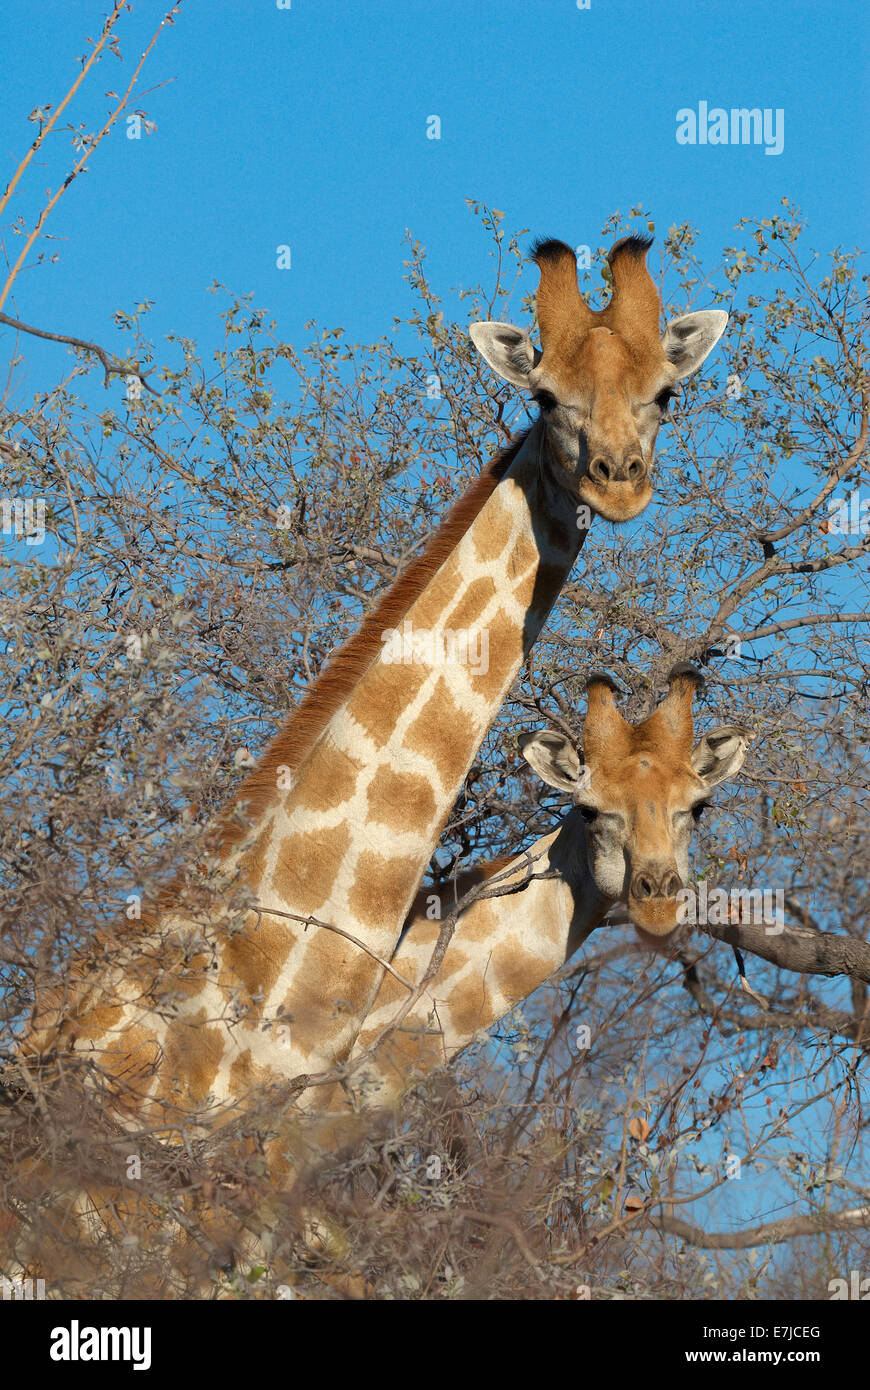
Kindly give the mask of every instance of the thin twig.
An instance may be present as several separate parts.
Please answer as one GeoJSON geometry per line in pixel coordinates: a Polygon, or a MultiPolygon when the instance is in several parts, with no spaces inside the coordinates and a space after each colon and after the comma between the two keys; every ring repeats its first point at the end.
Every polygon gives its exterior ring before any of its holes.
{"type": "Polygon", "coordinates": [[[101,36],[83,65],[80,73],[57,108],[41,128],[37,136],[12,177],[0,201],[0,217],[3,212],[23,173],[83,81],[85,77],[100,55],[121,12],[128,0],[116,0],[115,7],[111,15],[106,18],[101,36]]]}
{"type": "Polygon", "coordinates": [[[390,963],[363,942],[345,930],[334,925],[310,916],[304,916],[268,907],[257,906],[252,908],[258,918],[257,927],[263,914],[289,919],[303,924],[306,929],[310,924],[333,932],[341,936],[364,951],[374,959],[407,989],[412,992],[417,988],[392,967],[390,963]]]}
{"type": "Polygon", "coordinates": [[[91,155],[115,123],[126,106],[140,72],[164,26],[174,22],[173,17],[180,8],[181,0],[176,3],[164,17],[141,56],[125,92],[97,135],[90,140],[84,152],[42,210],[33,229],[27,237],[23,247],[8,276],[0,296],[0,310],[2,310],[14,282],[32,247],[39,236],[48,217],[68,187],[82,171],[91,155]]]}

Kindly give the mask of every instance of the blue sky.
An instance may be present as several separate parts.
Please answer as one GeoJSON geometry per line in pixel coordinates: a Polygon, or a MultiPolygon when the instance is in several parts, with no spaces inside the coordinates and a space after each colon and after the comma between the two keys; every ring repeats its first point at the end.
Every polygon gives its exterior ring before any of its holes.
{"type": "MultiPolygon", "coordinates": [[[[110,315],[143,299],[154,299],[153,336],[173,330],[198,339],[206,350],[220,342],[219,305],[206,289],[216,279],[274,313],[280,335],[299,344],[306,319],[345,327],[352,339],[376,338],[411,302],[402,277],[406,227],[426,245],[437,291],[486,277],[488,244],[464,200],[473,196],[505,211],[505,227],[595,245],[602,222],[616,209],[644,202],[661,230],[687,219],[700,226],[705,264],[713,267],[739,216],[768,216],[786,194],[805,211],[810,245],[858,244],[867,225],[867,27],[859,0],[591,0],[588,11],[569,0],[303,0],[281,10],[273,0],[187,1],[174,27],[163,33],[143,75],[142,86],[170,82],[142,100],[158,131],[132,141],[121,124],[93,157],[90,171],[67,192],[48,224],[60,262],[21,274],[10,311],[38,325],[124,348],[110,315]],[[675,112],[700,103],[780,109],[784,111],[784,151],[771,157],[759,146],[679,146],[675,112]],[[292,270],[276,269],[276,247],[292,249],[292,270]],[[426,139],[427,117],[440,116],[441,140],[426,139]]],[[[25,119],[36,104],[59,101],[108,5],[107,0],[4,0],[0,21],[4,69],[0,146],[6,180],[36,131],[25,119]]],[[[121,86],[167,5],[139,0],[119,26],[124,62],[107,57],[78,94],[69,114],[92,129],[106,110],[105,90],[121,86]]],[[[32,216],[43,187],[55,187],[71,151],[68,134],[55,137],[41,170],[31,169],[14,210],[32,216]]],[[[19,403],[55,381],[63,348],[45,349],[29,341],[19,403]]]]}

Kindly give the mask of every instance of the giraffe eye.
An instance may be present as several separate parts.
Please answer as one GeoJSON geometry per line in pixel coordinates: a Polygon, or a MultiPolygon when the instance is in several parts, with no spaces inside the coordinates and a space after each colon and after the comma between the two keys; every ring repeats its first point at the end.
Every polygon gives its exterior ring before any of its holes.
{"type": "Polygon", "coordinates": [[[594,822],[598,815],[598,812],[594,807],[582,806],[579,809],[584,820],[588,823],[594,822]]]}
{"type": "Polygon", "coordinates": [[[557,404],[556,398],[548,391],[542,390],[535,393],[532,398],[534,402],[538,405],[545,414],[551,411],[557,404]]]}
{"type": "Polygon", "coordinates": [[[655,403],[662,413],[666,411],[670,402],[676,396],[676,391],[669,387],[659,392],[655,399],[655,403]]]}
{"type": "Polygon", "coordinates": [[[693,818],[696,823],[699,822],[705,810],[709,809],[710,802],[703,801],[692,807],[691,813],[693,818]]]}

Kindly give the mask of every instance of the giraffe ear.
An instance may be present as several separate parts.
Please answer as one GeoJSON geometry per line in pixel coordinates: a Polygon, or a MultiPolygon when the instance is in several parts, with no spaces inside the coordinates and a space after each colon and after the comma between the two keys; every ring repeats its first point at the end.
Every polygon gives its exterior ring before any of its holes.
{"type": "Polygon", "coordinates": [[[727,324],[728,314],[721,310],[695,311],[672,320],[667,324],[662,340],[662,346],[667,357],[677,369],[679,379],[683,379],[693,374],[702,363],[721,337],[727,324]]]}
{"type": "Polygon", "coordinates": [[[564,735],[554,731],[538,731],[520,736],[519,747],[522,755],[545,783],[558,789],[572,794],[579,790],[582,780],[582,765],[573,744],[564,735]]]}
{"type": "Polygon", "coordinates": [[[711,787],[736,775],[743,764],[749,744],[756,735],[744,726],[721,726],[708,732],[699,741],[691,753],[691,764],[695,772],[711,787]]]}
{"type": "Polygon", "coordinates": [[[469,326],[469,333],[472,341],[487,363],[500,377],[522,390],[527,390],[527,375],[541,359],[542,354],[533,344],[528,334],[522,329],[506,323],[491,321],[480,321],[469,326]]]}

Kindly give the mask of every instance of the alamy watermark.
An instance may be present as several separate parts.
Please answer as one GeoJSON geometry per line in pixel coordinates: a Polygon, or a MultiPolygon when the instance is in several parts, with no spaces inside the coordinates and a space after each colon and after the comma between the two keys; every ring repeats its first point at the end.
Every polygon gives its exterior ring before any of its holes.
{"type": "Polygon", "coordinates": [[[779,935],[785,930],[784,905],[784,891],[780,889],[710,888],[703,879],[694,887],[681,888],[677,894],[677,921],[681,924],[724,925],[733,924],[763,925],[767,935],[779,935]]]}
{"type": "Polygon", "coordinates": [[[383,645],[382,660],[384,664],[408,665],[422,663],[432,666],[451,664],[467,665],[475,674],[486,674],[489,669],[489,632],[485,627],[477,630],[461,629],[455,631],[450,629],[415,629],[407,618],[400,629],[386,629],[380,634],[383,645]]]}
{"type": "Polygon", "coordinates": [[[1,498],[0,503],[0,520],[3,535],[14,535],[18,538],[24,537],[26,545],[39,545],[44,542],[46,533],[45,526],[46,503],[44,499],[24,498],[1,498]]]}
{"type": "Polygon", "coordinates": [[[764,145],[765,155],[780,155],[784,148],[784,108],[735,108],[709,107],[706,101],[700,100],[697,108],[681,108],[676,113],[676,143],[683,145],[764,145]]]}
{"type": "Polygon", "coordinates": [[[862,1277],[858,1270],[850,1270],[848,1281],[841,1277],[831,1279],[827,1285],[831,1300],[870,1300],[870,1278],[862,1277]]]}
{"type": "Polygon", "coordinates": [[[849,535],[867,535],[870,531],[870,496],[861,497],[858,489],[854,489],[847,498],[837,497],[828,497],[829,516],[826,529],[828,534],[849,535]]]}
{"type": "Polygon", "coordinates": [[[36,1300],[41,1301],[45,1299],[45,1280],[40,1278],[11,1279],[0,1275],[0,1301],[29,1301],[36,1300]]]}
{"type": "Polygon", "coordinates": [[[73,1319],[68,1326],[56,1326],[51,1333],[50,1358],[54,1361],[132,1362],[134,1371],[147,1370],[151,1367],[151,1327],[111,1327],[81,1326],[77,1319],[73,1319]]]}

